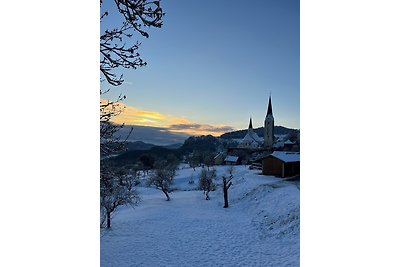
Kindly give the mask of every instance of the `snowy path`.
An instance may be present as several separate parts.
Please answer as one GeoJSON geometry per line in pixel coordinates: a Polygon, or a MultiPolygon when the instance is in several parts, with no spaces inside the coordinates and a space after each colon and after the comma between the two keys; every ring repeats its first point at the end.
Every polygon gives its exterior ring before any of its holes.
{"type": "Polygon", "coordinates": [[[103,231],[101,239],[101,266],[299,266],[299,215],[298,200],[299,196],[297,187],[293,185],[288,185],[274,189],[263,180],[251,173],[245,179],[237,180],[231,190],[231,206],[227,209],[222,208],[222,192],[218,189],[210,194],[212,200],[206,201],[201,191],[176,191],[171,194],[172,201],[167,202],[160,191],[149,188],[140,188],[139,192],[143,199],[140,205],[133,210],[129,208],[122,209],[113,220],[113,229],[109,231],[103,231]]]}

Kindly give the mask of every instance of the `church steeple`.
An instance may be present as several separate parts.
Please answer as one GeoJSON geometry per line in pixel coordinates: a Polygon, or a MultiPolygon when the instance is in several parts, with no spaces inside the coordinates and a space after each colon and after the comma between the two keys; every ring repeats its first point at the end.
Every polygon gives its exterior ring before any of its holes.
{"type": "Polygon", "coordinates": [[[267,117],[269,115],[273,115],[272,110],[271,95],[269,96],[269,100],[267,112],[267,117]]]}
{"type": "Polygon", "coordinates": [[[275,140],[274,131],[274,119],[272,111],[272,109],[271,94],[269,97],[269,101],[267,110],[267,114],[264,121],[264,146],[269,149],[273,149],[273,145],[275,140]]]}
{"type": "Polygon", "coordinates": [[[253,129],[252,123],[252,119],[250,116],[250,120],[248,129],[253,129]]]}

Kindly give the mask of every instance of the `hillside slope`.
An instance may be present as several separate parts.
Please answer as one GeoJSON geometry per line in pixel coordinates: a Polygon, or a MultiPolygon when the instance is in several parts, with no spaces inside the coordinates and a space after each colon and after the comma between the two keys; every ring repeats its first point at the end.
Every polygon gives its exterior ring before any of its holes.
{"type": "MultiPolygon", "coordinates": [[[[167,202],[161,191],[152,188],[140,187],[139,191],[142,198],[140,205],[134,209],[125,206],[113,219],[113,229],[109,231],[102,230],[101,243],[101,266],[299,266],[299,189],[293,184],[271,176],[262,176],[244,166],[236,166],[233,184],[229,192],[230,206],[227,210],[223,208],[223,198],[220,186],[215,191],[210,193],[211,200],[206,201],[202,192],[195,190],[195,185],[188,185],[189,179],[193,176],[196,184],[200,168],[193,169],[181,166],[174,183],[175,191],[171,193],[171,201],[167,202]]],[[[221,184],[221,176],[226,172],[227,166],[217,166],[217,184],[221,184]]]]}

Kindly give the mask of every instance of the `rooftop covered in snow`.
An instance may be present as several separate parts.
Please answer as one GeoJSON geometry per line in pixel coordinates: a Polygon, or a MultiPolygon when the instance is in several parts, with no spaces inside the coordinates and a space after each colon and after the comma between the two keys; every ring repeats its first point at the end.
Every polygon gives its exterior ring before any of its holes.
{"type": "Polygon", "coordinates": [[[278,151],[274,151],[273,153],[267,156],[265,157],[267,157],[271,156],[276,158],[286,163],[287,162],[299,162],[300,160],[300,152],[294,152],[278,151]]]}
{"type": "Polygon", "coordinates": [[[239,157],[237,156],[228,155],[225,159],[225,161],[230,162],[237,162],[237,161],[239,157]]]}
{"type": "Polygon", "coordinates": [[[288,139],[288,140],[285,141],[284,144],[288,144],[291,145],[295,144],[295,142],[293,142],[288,139]]]}

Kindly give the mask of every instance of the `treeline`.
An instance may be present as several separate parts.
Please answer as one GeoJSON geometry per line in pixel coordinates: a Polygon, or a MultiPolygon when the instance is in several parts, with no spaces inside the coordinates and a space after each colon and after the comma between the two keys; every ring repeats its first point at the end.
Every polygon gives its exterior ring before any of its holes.
{"type": "Polygon", "coordinates": [[[188,138],[181,147],[174,149],[158,146],[153,146],[147,150],[133,150],[127,151],[117,156],[109,158],[104,160],[109,163],[118,166],[125,166],[141,164],[148,166],[145,167],[153,167],[153,162],[166,159],[167,157],[171,158],[175,158],[180,161],[184,160],[188,161],[188,158],[195,158],[194,162],[202,163],[209,160],[210,157],[230,145],[229,141],[220,139],[209,135],[205,136],[193,136],[188,138]]]}
{"type": "MultiPolygon", "coordinates": [[[[225,133],[220,136],[220,138],[225,139],[240,139],[244,138],[247,133],[247,129],[243,129],[245,130],[241,130],[225,133]]],[[[292,135],[298,132],[300,130],[288,128],[281,126],[276,126],[275,125],[274,130],[275,135],[282,135],[287,134],[292,135]]],[[[258,127],[260,128],[255,128],[253,129],[256,134],[260,137],[264,137],[264,127],[258,127]]]]}

